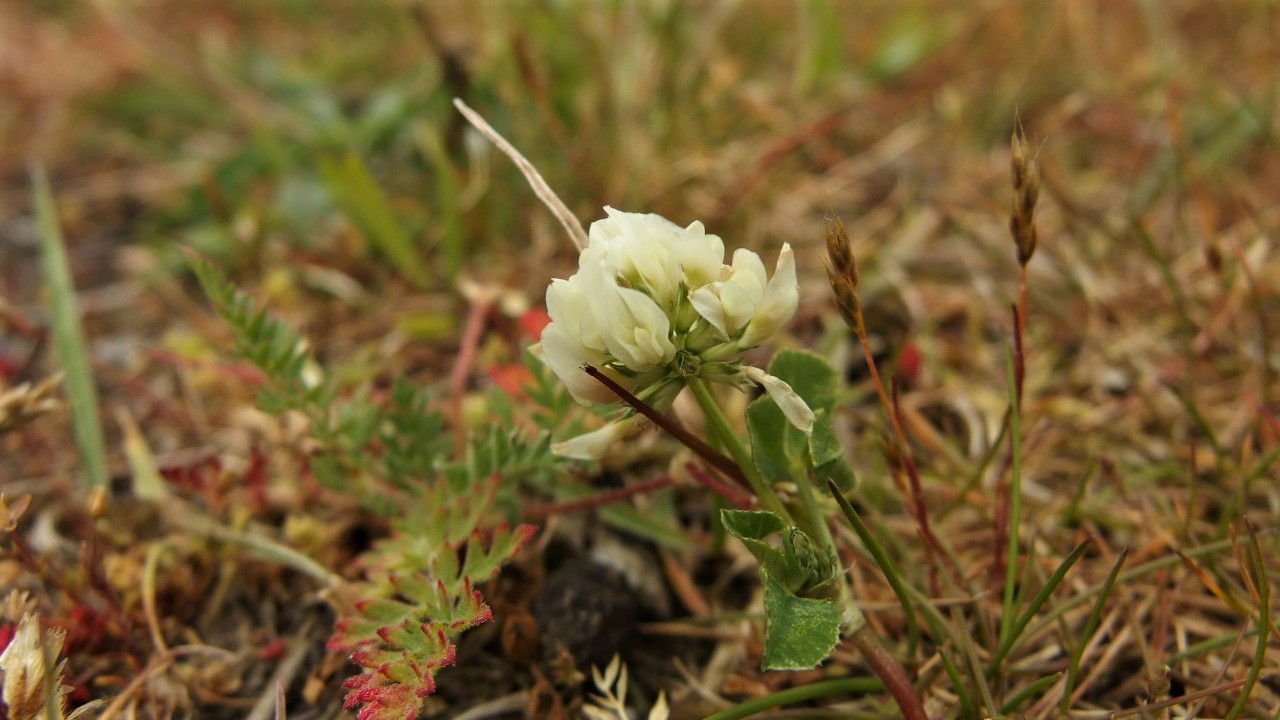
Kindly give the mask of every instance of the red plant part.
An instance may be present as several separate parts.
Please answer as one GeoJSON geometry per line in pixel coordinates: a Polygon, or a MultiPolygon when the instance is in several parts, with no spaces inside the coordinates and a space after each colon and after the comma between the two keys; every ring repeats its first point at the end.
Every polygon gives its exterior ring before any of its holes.
{"type": "Polygon", "coordinates": [[[535,379],[532,372],[526,365],[514,363],[493,367],[488,372],[489,379],[509,396],[515,399],[520,399],[527,396],[526,386],[534,383],[535,379]]]}
{"type": "Polygon", "coordinates": [[[552,320],[546,310],[540,307],[536,307],[528,310],[521,315],[517,321],[523,334],[535,341],[539,340],[543,330],[552,320]]]}
{"type": "Polygon", "coordinates": [[[347,653],[365,671],[343,682],[349,691],[343,705],[350,710],[362,705],[358,720],[408,720],[420,714],[425,697],[435,691],[438,671],[455,663],[457,648],[452,639],[467,629],[491,620],[494,614],[472,582],[488,580],[521,549],[535,530],[526,524],[513,529],[504,524],[486,532],[474,529],[460,540],[451,542],[445,537],[427,537],[398,534],[379,543],[360,559],[369,580],[354,587],[367,595],[355,603],[355,615],[340,618],[327,645],[328,650],[347,653]],[[427,548],[435,540],[441,544],[427,548]]]}

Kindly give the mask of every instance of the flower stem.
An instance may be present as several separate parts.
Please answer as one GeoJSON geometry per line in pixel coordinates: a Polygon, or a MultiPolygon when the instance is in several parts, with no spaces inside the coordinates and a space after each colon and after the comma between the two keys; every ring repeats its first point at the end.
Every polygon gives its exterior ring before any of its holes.
{"type": "Polygon", "coordinates": [[[716,402],[705,380],[697,377],[689,377],[688,384],[705,416],[712,434],[729,453],[740,468],[756,496],[765,508],[790,521],[790,514],[773,489],[765,480],[756,467],[746,446],[733,430],[723,412],[716,402]]]}

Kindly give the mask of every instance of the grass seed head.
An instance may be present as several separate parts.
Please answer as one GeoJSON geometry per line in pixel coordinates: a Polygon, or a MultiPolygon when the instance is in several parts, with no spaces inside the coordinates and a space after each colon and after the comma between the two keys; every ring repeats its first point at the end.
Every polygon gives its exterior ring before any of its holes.
{"type": "Polygon", "coordinates": [[[1011,138],[1011,165],[1014,196],[1010,218],[1010,230],[1017,249],[1018,262],[1025,267],[1033,255],[1037,245],[1037,235],[1034,216],[1040,188],[1040,179],[1038,163],[1028,144],[1020,123],[1011,138]]]}
{"type": "Polygon", "coordinates": [[[828,258],[827,269],[830,285],[842,318],[850,327],[858,328],[862,312],[857,290],[858,286],[858,274],[848,235],[842,221],[838,218],[828,218],[825,224],[826,240],[828,258]]]}

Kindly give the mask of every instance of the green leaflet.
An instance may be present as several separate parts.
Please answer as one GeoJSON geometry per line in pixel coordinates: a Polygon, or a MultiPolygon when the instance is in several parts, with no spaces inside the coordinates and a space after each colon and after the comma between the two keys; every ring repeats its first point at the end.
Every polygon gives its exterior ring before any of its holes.
{"type": "Polygon", "coordinates": [[[811,472],[813,479],[821,482],[830,476],[843,491],[851,489],[856,479],[836,435],[833,418],[839,382],[838,373],[824,358],[806,351],[788,349],[777,352],[768,369],[769,373],[787,382],[806,402],[815,413],[815,422],[812,434],[807,436],[789,423],[776,403],[766,395],[758,399],[747,408],[747,422],[756,466],[767,481],[776,482],[788,479],[801,468],[811,472]]]}
{"type": "Polygon", "coordinates": [[[766,670],[800,670],[813,668],[827,658],[838,642],[841,622],[841,612],[833,601],[799,597],[790,593],[767,572],[761,571],[765,592],[766,628],[762,668],[766,670]]]}
{"type": "Polygon", "coordinates": [[[789,526],[776,514],[765,511],[744,511],[725,509],[720,512],[725,529],[741,540],[761,565],[762,582],[765,588],[766,630],[763,669],[806,669],[814,667],[828,656],[839,638],[842,615],[839,606],[827,597],[837,576],[836,563],[820,546],[795,527],[789,526]],[[780,547],[775,546],[768,538],[780,534],[780,547]]]}

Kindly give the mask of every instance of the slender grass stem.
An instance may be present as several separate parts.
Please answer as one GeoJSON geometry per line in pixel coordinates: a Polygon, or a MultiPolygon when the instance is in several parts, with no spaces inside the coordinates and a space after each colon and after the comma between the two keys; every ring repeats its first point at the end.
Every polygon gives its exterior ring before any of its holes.
{"type": "Polygon", "coordinates": [[[1063,690],[1063,695],[1059,710],[1061,715],[1066,716],[1071,705],[1073,693],[1084,651],[1097,627],[1101,619],[1103,609],[1110,592],[1116,581],[1129,551],[1126,546],[1121,552],[1117,561],[1103,584],[1103,589],[1096,600],[1067,669],[1067,674],[1063,690]]]}
{"type": "Polygon", "coordinates": [[[1001,638],[1000,644],[987,665],[987,677],[993,676],[1001,663],[1014,646],[1034,615],[1062,581],[1069,570],[1084,553],[1092,541],[1087,540],[1075,548],[1053,573],[1047,582],[1013,623],[1007,636],[1001,638]]]}
{"type": "Polygon", "coordinates": [[[1009,492],[1009,523],[1006,550],[1007,554],[1001,623],[999,635],[1001,645],[1009,642],[1016,615],[1014,611],[1019,544],[1021,513],[1021,428],[1018,389],[1015,374],[1014,359],[1007,355],[1007,373],[1010,390],[1010,423],[1009,430],[1011,461],[1011,472],[1009,492]]]}
{"type": "Polygon", "coordinates": [[[900,569],[848,501],[843,497],[834,481],[828,479],[827,484],[829,489],[847,520],[885,576],[898,599],[904,613],[908,640],[908,656],[914,655],[919,641],[920,632],[917,618],[900,569]]]}
{"type": "Polygon", "coordinates": [[[878,678],[858,677],[815,682],[749,700],[707,717],[706,720],[739,720],[764,711],[787,704],[845,693],[862,694],[882,691],[886,685],[878,678]]]}
{"type": "Polygon", "coordinates": [[[1257,623],[1260,630],[1253,658],[1243,688],[1228,713],[1225,720],[1235,720],[1243,710],[1261,674],[1271,633],[1274,629],[1270,605],[1270,585],[1257,536],[1252,524],[1247,524],[1251,541],[1246,547],[1246,556],[1249,562],[1241,567],[1241,573],[1247,577],[1251,565],[1256,578],[1252,584],[1256,589],[1259,615],[1257,623]]]}
{"type": "Polygon", "coordinates": [[[1041,678],[1027,685],[1009,697],[999,709],[999,715],[1005,715],[1011,713],[1030,698],[1037,696],[1059,680],[1061,673],[1056,673],[1041,678]]]}

